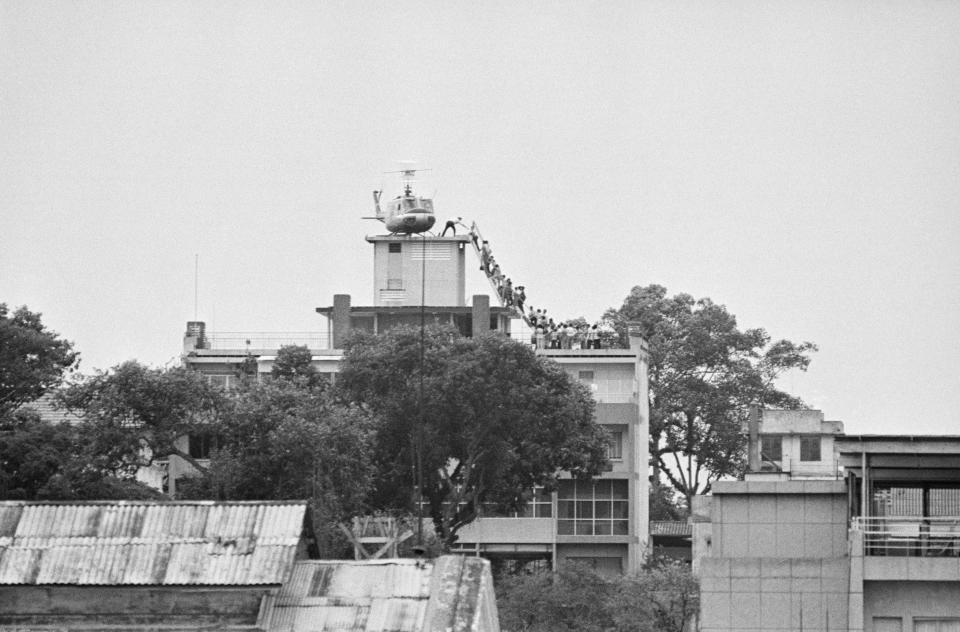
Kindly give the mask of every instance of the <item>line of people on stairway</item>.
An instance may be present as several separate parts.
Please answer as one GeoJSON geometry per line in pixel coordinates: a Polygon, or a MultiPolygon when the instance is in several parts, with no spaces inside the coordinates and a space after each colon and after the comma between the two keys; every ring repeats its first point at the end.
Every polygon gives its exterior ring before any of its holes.
{"type": "MultiPolygon", "coordinates": [[[[590,325],[582,318],[575,320],[558,323],[548,316],[546,309],[535,309],[531,306],[528,313],[523,312],[527,297],[524,286],[514,286],[512,280],[504,275],[492,252],[489,241],[481,238],[476,222],[472,222],[467,230],[472,242],[480,257],[480,268],[494,284],[503,305],[516,309],[533,332],[532,343],[539,349],[598,349],[609,344],[617,335],[610,323],[604,320],[590,325]]],[[[467,228],[460,217],[447,221],[441,236],[445,236],[449,230],[456,236],[457,226],[467,228]]]]}
{"type": "Polygon", "coordinates": [[[531,306],[525,318],[533,329],[533,344],[538,349],[601,349],[602,342],[616,336],[616,332],[608,322],[602,321],[589,325],[583,318],[557,323],[550,317],[545,309],[535,309],[531,306]]]}
{"type": "Polygon", "coordinates": [[[516,308],[522,316],[526,297],[525,286],[515,286],[510,278],[504,275],[494,257],[491,249],[487,240],[480,240],[480,235],[475,221],[469,228],[462,222],[463,218],[459,216],[457,218],[448,220],[440,236],[445,236],[449,229],[455,237],[457,233],[457,225],[467,229],[472,242],[479,253],[481,262],[480,268],[494,284],[503,305],[516,308]]]}
{"type": "Polygon", "coordinates": [[[488,240],[483,240],[478,246],[479,236],[474,224],[470,232],[471,238],[479,249],[481,264],[480,268],[494,284],[503,305],[516,308],[522,315],[526,298],[525,287],[519,285],[515,286],[510,278],[505,276],[501,270],[492,253],[488,240]]]}

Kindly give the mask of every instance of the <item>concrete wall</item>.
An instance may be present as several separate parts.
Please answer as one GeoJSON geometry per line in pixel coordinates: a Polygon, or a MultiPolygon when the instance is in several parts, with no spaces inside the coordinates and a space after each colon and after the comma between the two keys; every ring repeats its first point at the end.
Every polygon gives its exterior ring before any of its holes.
{"type": "Polygon", "coordinates": [[[638,458],[646,456],[637,453],[644,447],[639,445],[639,441],[647,439],[645,428],[639,424],[638,406],[631,404],[597,404],[596,411],[596,421],[612,431],[622,432],[622,459],[611,461],[611,472],[625,474],[633,472],[633,465],[638,458]]]}
{"type": "Polygon", "coordinates": [[[582,381],[591,391],[596,401],[606,403],[626,403],[635,402],[637,398],[637,389],[635,369],[632,362],[612,362],[608,363],[580,361],[575,364],[565,364],[564,368],[575,379],[582,381]],[[593,371],[593,379],[580,379],[581,372],[593,371]]]}
{"type": "Polygon", "coordinates": [[[722,494],[715,494],[713,498],[712,547],[714,557],[807,557],[820,558],[846,555],[847,548],[846,496],[839,494],[722,494]]]}
{"type": "Polygon", "coordinates": [[[700,563],[701,599],[701,632],[767,632],[775,630],[799,630],[813,632],[846,630],[847,616],[848,564],[846,558],[830,559],[770,558],[732,559],[704,558],[700,563]]]}
{"type": "Polygon", "coordinates": [[[697,513],[710,512],[709,529],[696,529],[695,537],[703,537],[705,541],[694,544],[702,555],[697,564],[701,585],[701,631],[706,632],[755,632],[775,630],[834,631],[847,629],[849,615],[850,559],[847,554],[846,492],[843,482],[830,481],[749,480],[716,483],[711,501],[694,504],[697,513]]]}
{"type": "Polygon", "coordinates": [[[595,569],[601,573],[624,572],[629,571],[629,553],[627,544],[559,544],[557,548],[557,557],[558,567],[562,568],[565,563],[576,562],[590,564],[596,563],[595,569]],[[619,560],[618,564],[615,560],[619,560]]]}
{"type": "Polygon", "coordinates": [[[907,632],[914,629],[913,618],[955,618],[960,617],[960,582],[912,581],[865,581],[864,586],[864,632],[874,631],[874,617],[893,617],[902,619],[902,631],[907,632]]]}
{"type": "Polygon", "coordinates": [[[465,306],[465,245],[470,241],[468,237],[449,238],[412,236],[389,239],[375,238],[374,245],[374,305],[420,305],[421,291],[425,293],[425,305],[465,306]],[[389,243],[400,243],[401,253],[389,253],[389,243]],[[387,286],[390,279],[400,279],[400,288],[392,290],[387,286]],[[426,247],[426,262],[423,261],[423,251],[426,247]]]}
{"type": "Polygon", "coordinates": [[[477,543],[514,543],[518,544],[527,543],[551,543],[555,540],[556,528],[555,518],[541,518],[483,517],[463,527],[458,533],[460,543],[468,544],[477,543]]]}
{"type": "Polygon", "coordinates": [[[123,629],[164,626],[171,629],[204,626],[219,629],[256,626],[262,598],[270,592],[270,587],[236,588],[158,587],[0,586],[0,630],[30,628],[34,626],[54,626],[57,630],[90,629],[94,627],[119,626],[123,629]]]}

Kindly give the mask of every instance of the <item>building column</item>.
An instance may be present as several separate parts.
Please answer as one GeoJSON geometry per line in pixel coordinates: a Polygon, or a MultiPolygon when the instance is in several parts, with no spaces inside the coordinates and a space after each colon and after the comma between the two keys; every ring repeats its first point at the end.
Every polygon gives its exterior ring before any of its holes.
{"type": "Polygon", "coordinates": [[[490,330],[490,298],[486,295],[473,295],[472,302],[472,337],[478,337],[490,330]]]}
{"type": "Polygon", "coordinates": [[[864,600],[863,587],[864,545],[864,534],[862,530],[853,529],[849,530],[849,557],[850,565],[848,599],[848,621],[847,628],[848,632],[862,632],[864,628],[864,600]]]}
{"type": "Polygon", "coordinates": [[[343,349],[346,338],[350,335],[351,330],[350,310],[351,300],[350,295],[346,294],[336,294],[334,298],[333,310],[331,322],[332,326],[332,343],[334,349],[343,349]]]}

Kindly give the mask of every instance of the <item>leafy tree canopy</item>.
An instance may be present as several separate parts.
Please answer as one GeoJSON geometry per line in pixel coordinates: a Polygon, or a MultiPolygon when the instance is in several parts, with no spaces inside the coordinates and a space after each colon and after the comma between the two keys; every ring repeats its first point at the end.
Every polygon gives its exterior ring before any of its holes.
{"type": "Polygon", "coordinates": [[[78,500],[101,499],[139,499],[162,498],[161,494],[131,479],[125,479],[92,467],[89,461],[90,451],[87,437],[82,428],[68,423],[54,424],[41,421],[34,411],[20,410],[5,417],[0,424],[0,500],[78,500]]]}
{"type": "Polygon", "coordinates": [[[335,524],[363,511],[373,476],[370,449],[373,427],[369,414],[357,408],[334,403],[325,392],[307,388],[301,383],[279,380],[264,384],[251,383],[234,392],[211,430],[217,432],[219,448],[211,457],[209,465],[198,478],[181,480],[178,484],[180,497],[227,500],[288,499],[309,499],[322,550],[331,556],[340,552],[331,550],[331,543],[337,540],[335,524]]]}
{"type": "Polygon", "coordinates": [[[585,567],[574,564],[565,566],[557,574],[547,571],[500,577],[496,586],[499,615],[502,629],[507,632],[682,632],[699,610],[699,586],[689,567],[681,563],[670,561],[645,568],[635,575],[604,577],[585,567]]]}
{"type": "Polygon", "coordinates": [[[786,340],[773,341],[763,328],[740,330],[734,315],[708,298],[696,299],[683,293],[670,297],[663,286],[634,287],[619,309],[609,309],[606,314],[626,341],[627,322],[636,323],[650,347],[650,455],[656,474],[663,473],[673,487],[687,499],[688,508],[692,496],[708,492],[714,480],[720,477],[739,474],[743,470],[746,440],[741,428],[749,407],[755,405],[794,409],[803,405],[800,399],[777,388],[775,379],[791,369],[806,370],[816,346],[811,342],[796,343],[786,340]]]}
{"type": "Polygon", "coordinates": [[[306,345],[284,345],[279,350],[273,364],[271,373],[274,379],[301,382],[312,388],[321,384],[321,377],[316,368],[312,363],[312,353],[306,345]]]}
{"type": "Polygon", "coordinates": [[[80,355],[73,351],[72,343],[62,339],[57,334],[46,329],[41,320],[41,314],[30,312],[24,305],[11,313],[6,304],[0,302],[0,416],[12,412],[24,403],[37,399],[48,389],[59,384],[65,374],[76,368],[80,355]]]}
{"type": "Polygon", "coordinates": [[[649,493],[648,504],[650,521],[674,521],[687,520],[689,512],[682,502],[678,502],[676,491],[672,486],[664,484],[660,481],[652,481],[649,487],[649,493]]]}
{"type": "Polygon", "coordinates": [[[560,470],[585,478],[599,473],[605,461],[607,435],[594,420],[594,403],[589,393],[554,362],[536,356],[530,348],[496,333],[467,339],[448,327],[429,327],[423,337],[417,328],[399,327],[377,336],[358,332],[347,344],[337,381],[341,399],[365,406],[379,417],[373,456],[377,468],[371,502],[375,508],[416,511],[416,446],[421,445],[423,494],[437,533],[447,545],[455,543],[457,530],[477,517],[481,503],[492,503],[505,510],[522,507],[534,485],[554,486],[560,470]]]}
{"type": "Polygon", "coordinates": [[[121,477],[132,477],[139,467],[148,465],[155,459],[175,454],[199,466],[191,456],[178,448],[177,439],[196,431],[204,431],[217,422],[219,414],[225,404],[223,392],[210,384],[201,374],[185,368],[154,369],[132,361],[84,378],[62,390],[58,397],[62,405],[83,418],[82,429],[88,438],[91,466],[101,471],[110,471],[121,477]]]}

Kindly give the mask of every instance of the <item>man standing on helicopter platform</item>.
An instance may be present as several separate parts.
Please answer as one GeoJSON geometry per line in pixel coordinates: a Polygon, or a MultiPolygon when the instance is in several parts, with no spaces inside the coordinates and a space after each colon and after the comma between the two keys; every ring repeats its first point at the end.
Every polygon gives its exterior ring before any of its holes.
{"type": "Polygon", "coordinates": [[[442,233],[441,232],[441,237],[446,235],[447,230],[452,230],[454,235],[456,235],[456,226],[459,225],[468,230],[470,229],[462,221],[462,217],[457,217],[456,220],[451,219],[446,222],[445,227],[442,233]]]}

